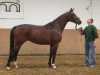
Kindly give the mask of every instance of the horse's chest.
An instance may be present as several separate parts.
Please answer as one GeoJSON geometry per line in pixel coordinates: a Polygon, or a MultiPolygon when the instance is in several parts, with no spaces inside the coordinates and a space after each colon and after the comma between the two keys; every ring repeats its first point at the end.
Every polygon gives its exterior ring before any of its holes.
{"type": "Polygon", "coordinates": [[[55,32],[51,34],[51,41],[54,42],[60,42],[62,38],[62,37],[61,33],[57,32],[55,32]]]}

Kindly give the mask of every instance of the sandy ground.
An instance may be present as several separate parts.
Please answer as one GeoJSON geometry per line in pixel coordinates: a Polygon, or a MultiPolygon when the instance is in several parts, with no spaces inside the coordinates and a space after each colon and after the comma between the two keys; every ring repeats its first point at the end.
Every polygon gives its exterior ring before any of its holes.
{"type": "Polygon", "coordinates": [[[12,64],[11,65],[11,70],[6,70],[6,68],[7,56],[0,56],[0,75],[100,75],[100,55],[97,55],[97,64],[96,68],[92,68],[83,66],[84,62],[85,58],[84,60],[84,55],[60,55],[62,56],[57,56],[56,61],[57,69],[54,70],[49,68],[48,67],[47,62],[48,64],[48,56],[19,56],[18,59],[19,68],[17,69],[16,70],[12,64]]]}

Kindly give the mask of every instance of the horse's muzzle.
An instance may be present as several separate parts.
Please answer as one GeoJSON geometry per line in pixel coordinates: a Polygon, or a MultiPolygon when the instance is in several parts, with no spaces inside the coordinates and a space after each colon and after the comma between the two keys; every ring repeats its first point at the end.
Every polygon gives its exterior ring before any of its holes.
{"type": "Polygon", "coordinates": [[[76,23],[79,25],[83,22],[81,20],[76,23]]]}
{"type": "Polygon", "coordinates": [[[83,22],[79,21],[76,23],[75,29],[78,30],[77,27],[77,25],[79,25],[83,22]]]}

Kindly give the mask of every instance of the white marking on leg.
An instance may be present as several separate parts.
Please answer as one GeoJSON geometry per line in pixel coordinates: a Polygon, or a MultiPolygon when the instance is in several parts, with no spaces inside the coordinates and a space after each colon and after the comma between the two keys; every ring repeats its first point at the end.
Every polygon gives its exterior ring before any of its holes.
{"type": "Polygon", "coordinates": [[[17,62],[15,60],[14,64],[15,68],[18,68],[17,62]]]}
{"type": "Polygon", "coordinates": [[[6,66],[8,67],[5,69],[10,70],[10,67],[6,66]]]}
{"type": "Polygon", "coordinates": [[[52,64],[52,68],[55,69],[57,68],[55,64],[52,64]]]}

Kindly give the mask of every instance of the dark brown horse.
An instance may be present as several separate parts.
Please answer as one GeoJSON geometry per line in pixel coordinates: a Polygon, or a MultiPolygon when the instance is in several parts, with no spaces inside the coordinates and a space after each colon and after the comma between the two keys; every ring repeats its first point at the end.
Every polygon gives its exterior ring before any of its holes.
{"type": "MultiPolygon", "coordinates": [[[[41,26],[34,25],[28,24],[24,24],[13,27],[10,34],[10,51],[9,58],[7,64],[7,69],[10,69],[10,62],[13,61],[17,61],[17,57],[19,50],[23,43],[27,42],[25,41],[30,41],[37,44],[50,45],[50,55],[48,63],[49,67],[51,67],[56,68],[55,63],[56,54],[57,50],[58,47],[60,42],[61,42],[62,37],[62,33],[65,27],[68,22],[74,22],[77,26],[77,24],[81,24],[81,22],[80,18],[77,17],[73,11],[74,9],[71,8],[70,11],[67,12],[63,14],[57,18],[53,21],[45,25],[41,26]]],[[[15,63],[15,68],[18,68],[18,66],[16,62],[15,63]]]]}

